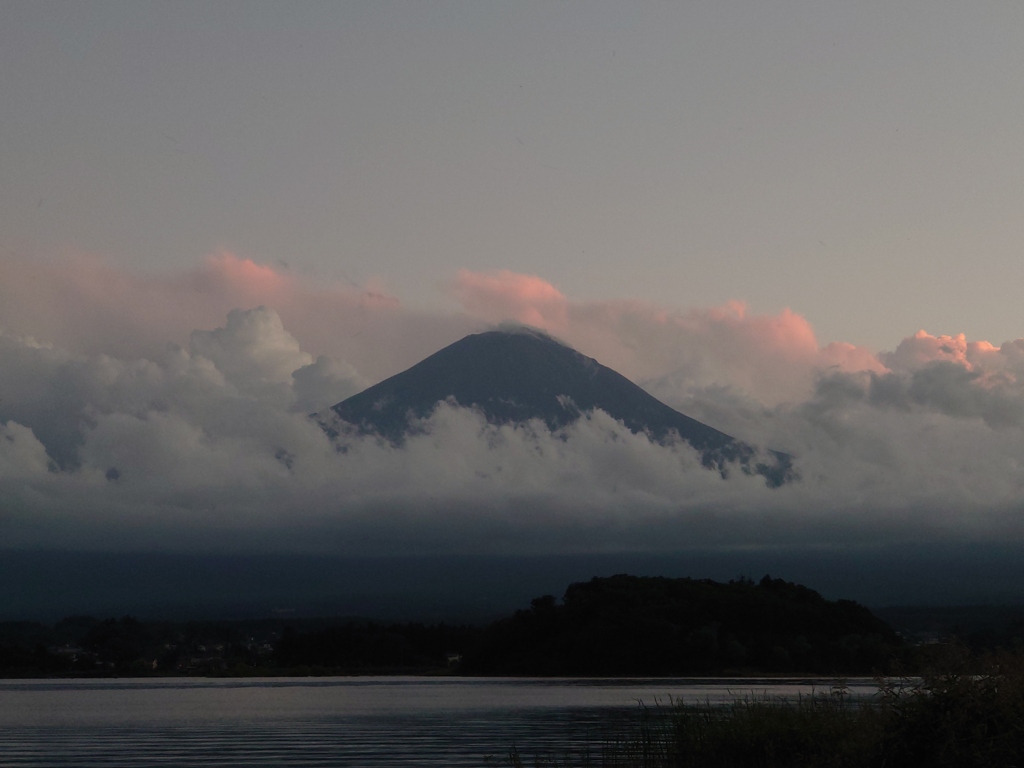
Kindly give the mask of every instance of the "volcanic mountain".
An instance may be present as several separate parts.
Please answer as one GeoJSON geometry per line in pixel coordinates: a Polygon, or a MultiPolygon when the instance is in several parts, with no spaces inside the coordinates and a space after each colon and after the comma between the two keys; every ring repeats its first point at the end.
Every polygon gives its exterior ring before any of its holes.
{"type": "Polygon", "coordinates": [[[759,456],[755,448],[665,405],[620,374],[539,331],[524,328],[511,331],[492,331],[467,336],[413,366],[335,405],[330,419],[319,418],[332,438],[349,427],[361,434],[377,434],[398,445],[413,431],[413,420],[429,416],[441,401],[449,400],[478,409],[491,423],[504,424],[540,419],[553,431],[570,424],[592,409],[601,409],[635,433],[645,432],[653,441],[666,442],[681,438],[700,452],[704,466],[726,475],[731,465],[748,474],[763,474],[768,485],[776,488],[794,477],[789,455],[771,451],[759,456]]]}

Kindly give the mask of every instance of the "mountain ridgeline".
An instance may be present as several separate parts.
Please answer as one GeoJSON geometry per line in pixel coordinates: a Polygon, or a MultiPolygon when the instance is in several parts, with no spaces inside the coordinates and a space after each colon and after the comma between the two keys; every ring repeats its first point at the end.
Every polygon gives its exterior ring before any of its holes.
{"type": "Polygon", "coordinates": [[[541,419],[553,432],[571,424],[586,413],[599,408],[635,433],[646,433],[652,440],[664,443],[680,437],[700,452],[703,465],[726,476],[731,465],[748,474],[761,474],[770,487],[777,487],[794,478],[791,457],[773,450],[759,454],[754,447],[670,408],[618,373],[542,333],[523,328],[515,331],[493,331],[467,336],[404,371],[332,407],[333,418],[320,420],[333,438],[343,430],[338,419],[363,434],[377,434],[398,445],[414,430],[414,420],[428,417],[441,401],[452,400],[460,405],[479,409],[492,424],[507,424],[541,419]]]}

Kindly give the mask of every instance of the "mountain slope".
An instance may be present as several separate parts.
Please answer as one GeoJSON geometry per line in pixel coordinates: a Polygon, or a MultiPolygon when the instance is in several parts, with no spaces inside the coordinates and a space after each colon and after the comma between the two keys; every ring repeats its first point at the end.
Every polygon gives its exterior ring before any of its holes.
{"type": "Polygon", "coordinates": [[[505,424],[541,418],[552,431],[576,421],[582,413],[600,408],[634,432],[645,432],[655,441],[666,441],[676,433],[701,453],[704,465],[725,473],[729,464],[735,462],[745,471],[764,475],[768,484],[776,487],[791,478],[791,461],[785,454],[772,453],[767,462],[754,463],[756,452],[751,446],[670,408],[616,372],[541,333],[525,329],[513,331],[494,331],[471,335],[443,349],[410,368],[332,407],[334,414],[363,433],[375,433],[399,444],[410,430],[410,418],[427,418],[439,402],[451,398],[461,405],[478,407],[492,423],[505,424]]]}

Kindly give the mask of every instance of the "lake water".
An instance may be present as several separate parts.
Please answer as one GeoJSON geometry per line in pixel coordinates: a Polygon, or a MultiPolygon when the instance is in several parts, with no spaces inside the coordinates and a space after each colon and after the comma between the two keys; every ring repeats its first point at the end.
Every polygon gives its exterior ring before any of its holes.
{"type": "MultiPolygon", "coordinates": [[[[598,746],[639,722],[641,705],[667,704],[672,698],[693,702],[726,703],[742,697],[792,697],[828,692],[828,680],[560,679],[516,679],[389,677],[330,678],[43,680],[0,680],[0,766],[300,766],[498,766],[514,744],[527,759],[537,754],[561,754],[588,744],[598,746]]],[[[849,682],[853,696],[870,696],[877,690],[870,680],[854,680],[849,682]]]]}

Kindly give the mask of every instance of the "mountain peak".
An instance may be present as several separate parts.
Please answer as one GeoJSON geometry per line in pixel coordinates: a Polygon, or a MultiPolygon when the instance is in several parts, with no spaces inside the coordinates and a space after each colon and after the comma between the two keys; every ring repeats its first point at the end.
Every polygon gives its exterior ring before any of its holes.
{"type": "Polygon", "coordinates": [[[531,336],[543,340],[553,341],[564,346],[569,346],[560,341],[546,330],[525,324],[509,322],[505,322],[497,325],[492,330],[473,335],[482,335],[485,333],[502,333],[512,335],[522,335],[531,336]]]}
{"type": "MultiPolygon", "coordinates": [[[[553,431],[575,422],[582,414],[600,408],[635,433],[643,432],[654,441],[665,442],[681,437],[699,451],[704,465],[726,474],[733,463],[746,473],[764,474],[767,484],[775,488],[792,478],[791,457],[771,451],[768,461],[758,462],[755,448],[670,408],[618,373],[539,330],[525,326],[502,326],[495,330],[469,335],[432,355],[412,367],[332,407],[333,414],[362,433],[378,434],[399,445],[410,431],[411,421],[428,417],[441,401],[453,400],[460,405],[479,409],[491,423],[504,424],[540,419],[553,431]]],[[[327,429],[335,437],[337,429],[327,429]]]]}

